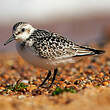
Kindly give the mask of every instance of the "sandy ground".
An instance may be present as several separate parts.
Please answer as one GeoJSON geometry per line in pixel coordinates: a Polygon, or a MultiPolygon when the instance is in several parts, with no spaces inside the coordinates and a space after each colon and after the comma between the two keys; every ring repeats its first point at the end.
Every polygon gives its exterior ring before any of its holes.
{"type": "Polygon", "coordinates": [[[37,96],[28,97],[23,95],[19,96],[0,96],[0,109],[3,110],[36,110],[69,110],[110,110],[110,88],[98,88],[100,89],[94,88],[90,88],[92,89],[87,89],[81,92],[76,94],[68,93],[64,93],[58,96],[47,96],[43,95],[37,96]]]}

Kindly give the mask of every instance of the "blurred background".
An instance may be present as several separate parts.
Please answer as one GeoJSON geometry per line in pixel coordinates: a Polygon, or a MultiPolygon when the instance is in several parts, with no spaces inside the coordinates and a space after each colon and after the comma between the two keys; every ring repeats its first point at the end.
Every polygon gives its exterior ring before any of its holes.
{"type": "Polygon", "coordinates": [[[110,0],[60,0],[1,0],[0,3],[0,52],[10,52],[15,51],[15,46],[14,42],[9,44],[5,47],[4,48],[3,44],[10,36],[12,32],[12,28],[15,23],[20,21],[24,21],[29,23],[33,25],[33,26],[37,28],[44,29],[61,34],[79,43],[80,44],[86,45],[91,44],[96,44],[96,42],[99,46],[104,47],[104,44],[108,42],[110,38],[110,0]]]}

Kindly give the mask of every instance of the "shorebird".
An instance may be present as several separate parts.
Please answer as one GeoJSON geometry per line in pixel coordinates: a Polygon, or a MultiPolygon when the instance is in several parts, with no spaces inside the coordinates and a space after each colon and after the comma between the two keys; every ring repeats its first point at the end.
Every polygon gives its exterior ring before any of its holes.
{"type": "Polygon", "coordinates": [[[102,50],[98,50],[91,48],[90,48],[76,44],[75,42],[68,39],[56,33],[50,32],[49,31],[35,28],[31,25],[25,22],[18,22],[13,26],[12,35],[4,44],[5,45],[14,40],[16,40],[16,48],[18,52],[22,57],[25,60],[35,66],[38,67],[45,69],[49,70],[48,71],[47,77],[45,79],[39,87],[43,86],[46,81],[48,80],[51,75],[51,72],[53,68],[54,70],[54,74],[52,80],[52,81],[49,87],[51,87],[54,82],[57,72],[58,72],[57,67],[67,65],[65,64],[71,63],[75,63],[77,58],[79,57],[92,55],[96,55],[104,53],[104,51],[102,50]]]}

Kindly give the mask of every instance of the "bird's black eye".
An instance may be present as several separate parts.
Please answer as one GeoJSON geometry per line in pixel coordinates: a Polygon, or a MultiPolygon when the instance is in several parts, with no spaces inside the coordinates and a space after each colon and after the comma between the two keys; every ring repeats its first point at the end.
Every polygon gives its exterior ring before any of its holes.
{"type": "Polygon", "coordinates": [[[24,32],[25,30],[25,28],[24,28],[20,31],[24,32]]]}

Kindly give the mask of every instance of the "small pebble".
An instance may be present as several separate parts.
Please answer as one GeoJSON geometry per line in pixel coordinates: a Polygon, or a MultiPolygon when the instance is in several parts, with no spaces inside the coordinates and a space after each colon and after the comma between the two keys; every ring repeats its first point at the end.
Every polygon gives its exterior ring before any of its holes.
{"type": "Polygon", "coordinates": [[[27,80],[23,80],[20,82],[27,84],[30,82],[27,80]]]}
{"type": "Polygon", "coordinates": [[[19,94],[18,99],[23,99],[27,96],[23,95],[20,95],[19,94]]]}
{"type": "Polygon", "coordinates": [[[109,84],[109,83],[105,81],[104,83],[103,81],[103,85],[106,86],[109,84]]]}

